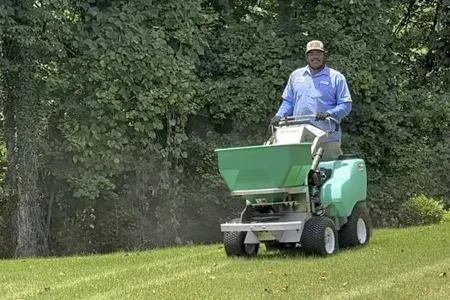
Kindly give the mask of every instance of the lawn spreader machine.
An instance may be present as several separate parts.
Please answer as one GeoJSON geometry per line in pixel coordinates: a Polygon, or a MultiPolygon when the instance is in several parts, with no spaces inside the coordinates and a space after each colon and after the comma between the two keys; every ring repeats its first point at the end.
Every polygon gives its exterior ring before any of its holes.
{"type": "Polygon", "coordinates": [[[322,140],[334,131],[339,131],[339,123],[333,118],[325,119],[331,129],[324,131],[312,124],[313,115],[283,118],[276,126],[271,126],[272,134],[268,141],[261,145],[216,149],[219,171],[233,197],[237,197],[245,201],[245,206],[239,217],[221,225],[224,246],[227,256],[256,256],[263,242],[268,250],[302,247],[306,252],[325,256],[333,255],[339,248],[356,246],[366,244],[372,235],[372,225],[366,203],[367,193],[367,177],[365,161],[355,155],[345,154],[331,161],[321,161],[324,151],[321,145],[322,140]]]}

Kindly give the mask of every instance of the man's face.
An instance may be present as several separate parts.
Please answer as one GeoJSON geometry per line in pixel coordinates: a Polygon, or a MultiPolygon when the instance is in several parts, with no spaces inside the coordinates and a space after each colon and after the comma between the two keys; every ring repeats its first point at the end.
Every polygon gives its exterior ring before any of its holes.
{"type": "Polygon", "coordinates": [[[321,69],[324,64],[324,53],[321,51],[316,50],[312,50],[307,53],[307,61],[311,69],[316,70],[321,69]]]}

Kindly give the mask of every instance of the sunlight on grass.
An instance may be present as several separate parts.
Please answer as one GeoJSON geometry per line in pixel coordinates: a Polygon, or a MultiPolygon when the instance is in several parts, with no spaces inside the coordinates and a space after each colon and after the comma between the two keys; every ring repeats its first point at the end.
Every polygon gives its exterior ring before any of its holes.
{"type": "Polygon", "coordinates": [[[0,293],[3,299],[228,299],[290,299],[296,297],[311,299],[444,299],[450,292],[450,222],[444,224],[420,228],[376,230],[373,238],[366,247],[341,251],[332,258],[306,257],[299,253],[269,253],[262,250],[258,257],[251,259],[227,259],[221,245],[170,248],[128,254],[124,253],[79,257],[0,261],[0,293]]]}

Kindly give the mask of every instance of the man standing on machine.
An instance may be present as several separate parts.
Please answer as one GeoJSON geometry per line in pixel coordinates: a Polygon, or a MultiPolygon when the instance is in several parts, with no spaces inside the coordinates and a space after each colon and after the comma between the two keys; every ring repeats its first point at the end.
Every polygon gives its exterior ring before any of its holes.
{"type": "MultiPolygon", "coordinates": [[[[276,124],[283,117],[309,115],[316,115],[315,120],[310,121],[315,125],[323,130],[329,130],[329,123],[324,121],[327,117],[331,117],[335,119],[340,123],[350,112],[352,108],[352,100],[346,80],[343,74],[325,65],[325,52],[323,42],[316,40],[307,43],[305,54],[308,65],[292,72],[282,95],[283,101],[278,111],[271,121],[272,124],[276,124]]],[[[341,145],[341,128],[329,135],[319,146],[323,148],[324,152],[322,161],[335,160],[338,156],[342,154],[341,145]]]]}

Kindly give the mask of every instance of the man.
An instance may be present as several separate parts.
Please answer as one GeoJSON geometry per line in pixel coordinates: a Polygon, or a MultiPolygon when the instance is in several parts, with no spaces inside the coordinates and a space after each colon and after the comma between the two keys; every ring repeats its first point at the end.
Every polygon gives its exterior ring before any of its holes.
{"type": "MultiPolygon", "coordinates": [[[[276,123],[283,117],[288,116],[315,115],[315,120],[311,120],[311,123],[324,130],[331,129],[328,121],[323,121],[329,116],[334,118],[340,123],[350,112],[352,108],[352,101],[345,77],[339,72],[326,66],[325,63],[325,52],[323,42],[316,40],[308,42],[305,53],[308,65],[298,69],[291,73],[288,82],[282,95],[283,101],[278,111],[275,116],[271,121],[272,125],[276,123]]],[[[342,154],[341,145],[341,129],[335,132],[323,140],[320,147],[324,148],[323,161],[335,159],[342,154]]]]}

